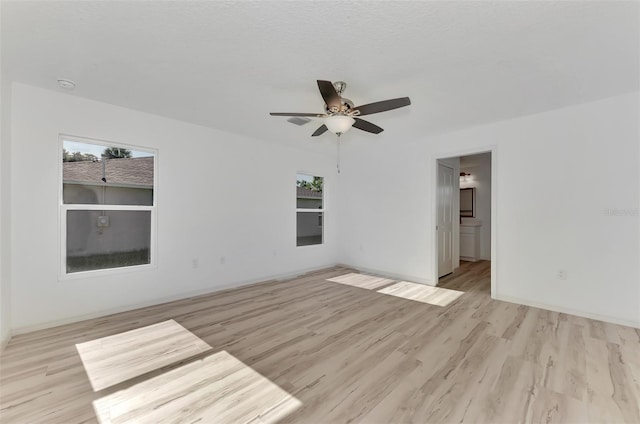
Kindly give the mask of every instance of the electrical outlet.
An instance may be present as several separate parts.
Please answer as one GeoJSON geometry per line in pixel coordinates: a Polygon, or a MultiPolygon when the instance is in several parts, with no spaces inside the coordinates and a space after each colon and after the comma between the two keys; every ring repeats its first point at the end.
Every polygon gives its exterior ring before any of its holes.
{"type": "Polygon", "coordinates": [[[220,264],[224,265],[226,263],[226,259],[225,256],[221,256],[220,259],[220,264]]]}
{"type": "Polygon", "coordinates": [[[197,258],[193,258],[195,259],[192,259],[192,267],[193,269],[197,269],[199,266],[199,260],[197,258]]]}
{"type": "Polygon", "coordinates": [[[557,278],[561,280],[567,280],[567,271],[562,269],[561,269],[557,271],[557,278]]]}

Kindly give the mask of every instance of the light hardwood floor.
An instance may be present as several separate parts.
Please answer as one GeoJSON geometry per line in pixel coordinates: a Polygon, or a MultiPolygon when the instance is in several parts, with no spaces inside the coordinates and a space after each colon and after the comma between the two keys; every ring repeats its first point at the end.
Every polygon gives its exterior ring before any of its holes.
{"type": "Polygon", "coordinates": [[[223,423],[228,422],[335,423],[556,422],[640,423],[640,330],[494,300],[489,297],[489,263],[466,263],[439,286],[465,292],[445,308],[397,297],[371,290],[329,280],[355,271],[337,267],[285,281],[272,281],[13,337],[0,361],[0,423],[163,422],[223,423]],[[128,338],[139,339],[152,338],[148,343],[127,342],[128,338]],[[87,372],[94,374],[94,392],[87,372]],[[114,360],[114,355],[125,355],[123,361],[114,360]],[[176,350],[167,347],[177,340],[176,350]],[[123,349],[115,354],[109,348],[123,349]]]}

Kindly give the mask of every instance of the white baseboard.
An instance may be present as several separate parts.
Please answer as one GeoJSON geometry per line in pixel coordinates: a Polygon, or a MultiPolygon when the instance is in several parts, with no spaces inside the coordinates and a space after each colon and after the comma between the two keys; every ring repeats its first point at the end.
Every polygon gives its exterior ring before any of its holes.
{"type": "Polygon", "coordinates": [[[492,297],[493,299],[511,303],[520,304],[541,309],[578,316],[580,317],[592,319],[635,328],[640,328],[640,321],[629,320],[603,315],[567,308],[555,305],[551,305],[503,295],[497,295],[492,297]]]}
{"type": "Polygon", "coordinates": [[[377,275],[378,276],[399,280],[412,282],[426,285],[435,286],[436,284],[432,280],[419,277],[380,270],[358,266],[351,265],[345,264],[338,264],[341,266],[348,268],[354,269],[360,272],[377,275]]]}
{"type": "Polygon", "coordinates": [[[137,303],[115,308],[106,309],[92,313],[74,316],[58,320],[37,324],[13,328],[11,332],[11,336],[23,334],[55,327],[110,315],[134,310],[179,300],[241,287],[265,283],[271,281],[293,278],[307,273],[338,266],[334,263],[318,267],[303,269],[256,279],[246,280],[239,282],[221,285],[214,288],[209,288],[177,294],[172,296],[158,298],[144,302],[137,303]]]}

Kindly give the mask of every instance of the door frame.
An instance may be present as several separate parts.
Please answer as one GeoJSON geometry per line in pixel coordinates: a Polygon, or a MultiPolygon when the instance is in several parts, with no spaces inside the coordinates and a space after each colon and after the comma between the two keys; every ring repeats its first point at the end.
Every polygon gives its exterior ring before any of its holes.
{"type": "Polygon", "coordinates": [[[435,287],[438,283],[438,242],[436,226],[437,226],[437,210],[438,160],[445,159],[484,153],[491,153],[491,272],[491,298],[495,299],[498,295],[498,278],[497,274],[498,256],[498,216],[497,212],[498,186],[498,149],[497,145],[489,145],[436,153],[431,156],[431,196],[430,194],[431,207],[430,228],[432,252],[432,274],[431,279],[435,287]]]}

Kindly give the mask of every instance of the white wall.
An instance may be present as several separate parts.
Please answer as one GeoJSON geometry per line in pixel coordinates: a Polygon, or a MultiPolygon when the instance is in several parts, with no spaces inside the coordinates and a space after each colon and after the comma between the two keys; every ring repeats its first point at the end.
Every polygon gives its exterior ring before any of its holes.
{"type": "Polygon", "coordinates": [[[427,201],[430,191],[428,185],[429,175],[427,150],[390,140],[387,144],[382,139],[367,135],[360,139],[344,137],[342,143],[341,171],[338,177],[339,230],[340,234],[339,257],[341,262],[362,270],[381,271],[388,275],[404,278],[419,282],[426,282],[430,279],[433,268],[433,252],[429,245],[427,225],[432,212],[427,201]]]}
{"type": "Polygon", "coordinates": [[[11,335],[11,251],[10,247],[11,229],[10,200],[11,196],[10,177],[11,170],[10,149],[10,130],[11,116],[10,112],[11,94],[11,85],[2,77],[0,84],[0,351],[8,341],[11,335]]]}
{"type": "Polygon", "coordinates": [[[457,156],[484,151],[495,145],[493,193],[496,197],[495,221],[496,287],[495,297],[640,326],[639,218],[637,212],[639,205],[639,93],[635,92],[602,100],[414,141],[405,141],[397,127],[394,136],[373,141],[361,139],[344,144],[340,185],[340,260],[351,265],[433,282],[434,261],[433,242],[435,229],[432,225],[434,165],[437,157],[457,156]],[[608,216],[605,210],[623,210],[631,212],[618,216],[608,216]],[[557,278],[558,269],[566,269],[568,277],[565,281],[557,278]]]}
{"type": "Polygon", "coordinates": [[[214,290],[228,286],[336,264],[336,214],[332,209],[335,184],[335,160],[333,156],[256,140],[85,99],[14,83],[12,102],[12,163],[13,215],[12,263],[12,326],[18,332],[98,314],[214,290]],[[150,270],[87,278],[62,280],[58,278],[59,250],[59,188],[58,137],[60,133],[158,149],[158,267],[150,270]],[[325,245],[296,248],[296,173],[302,168],[326,178],[325,245]],[[192,268],[193,259],[198,259],[199,267],[192,268]]]}
{"type": "Polygon", "coordinates": [[[475,188],[476,195],[475,202],[476,219],[482,222],[480,229],[480,259],[486,260],[490,260],[491,252],[491,153],[477,154],[479,155],[464,156],[460,158],[460,170],[470,175],[465,182],[460,182],[460,188],[475,188]]]}

